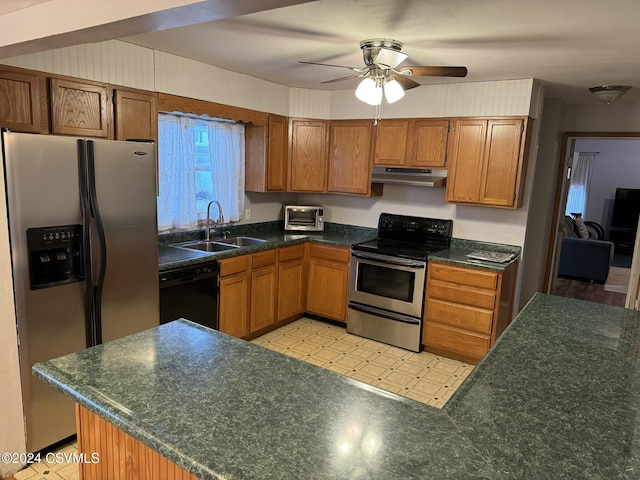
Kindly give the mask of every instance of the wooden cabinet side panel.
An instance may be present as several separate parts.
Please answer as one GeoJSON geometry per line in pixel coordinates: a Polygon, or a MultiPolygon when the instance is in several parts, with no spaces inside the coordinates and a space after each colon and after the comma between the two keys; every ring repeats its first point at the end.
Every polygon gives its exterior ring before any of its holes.
{"type": "Polygon", "coordinates": [[[288,136],[287,127],[288,123],[286,117],[271,115],[269,116],[268,137],[268,156],[266,172],[266,191],[285,191],[287,184],[287,142],[288,136]]]}
{"type": "Polygon", "coordinates": [[[115,91],[115,121],[116,132],[115,136],[116,140],[144,139],[153,140],[157,145],[158,137],[158,112],[157,108],[156,95],[151,92],[146,92],[119,89],[115,91]]]}
{"type": "Polygon", "coordinates": [[[110,91],[109,87],[105,85],[87,83],[55,78],[51,78],[50,82],[52,134],[87,136],[109,138],[111,122],[109,95],[110,91]]]}
{"type": "Polygon", "coordinates": [[[514,206],[522,162],[521,149],[521,140],[523,133],[523,119],[511,119],[509,120],[489,120],[488,123],[481,189],[480,203],[487,205],[502,206],[510,207],[514,206]]]}
{"type": "Polygon", "coordinates": [[[148,447],[108,422],[76,403],[76,424],[78,440],[78,453],[84,454],[89,461],[79,464],[80,476],[83,480],[152,480],[166,478],[186,480],[198,480],[195,476],[148,447]],[[90,461],[96,453],[98,461],[94,463],[90,461]]]}
{"type": "Polygon", "coordinates": [[[487,120],[457,120],[454,125],[452,147],[452,154],[449,162],[446,195],[447,202],[472,203],[477,203],[479,200],[482,175],[484,148],[487,120]]]}
{"type": "Polygon", "coordinates": [[[332,192],[358,194],[365,195],[369,193],[371,179],[372,151],[371,147],[372,141],[372,121],[336,121],[331,123],[330,132],[330,149],[328,169],[328,191],[332,192]]]}
{"type": "Polygon", "coordinates": [[[440,168],[444,168],[446,161],[449,124],[449,120],[416,120],[413,124],[413,135],[411,161],[411,167],[440,168]]]}
{"type": "Polygon", "coordinates": [[[248,332],[249,284],[249,279],[246,273],[239,274],[220,278],[219,309],[219,328],[221,332],[240,338],[246,336],[248,332]]]}
{"type": "Polygon", "coordinates": [[[290,153],[290,191],[309,191],[322,192],[326,190],[327,170],[328,155],[327,151],[328,141],[328,127],[327,122],[319,121],[307,121],[293,120],[291,124],[290,153]]]}
{"type": "Polygon", "coordinates": [[[402,167],[405,165],[407,153],[407,145],[409,129],[409,120],[388,120],[384,119],[379,121],[376,130],[376,138],[374,158],[373,164],[377,166],[402,167]]]}

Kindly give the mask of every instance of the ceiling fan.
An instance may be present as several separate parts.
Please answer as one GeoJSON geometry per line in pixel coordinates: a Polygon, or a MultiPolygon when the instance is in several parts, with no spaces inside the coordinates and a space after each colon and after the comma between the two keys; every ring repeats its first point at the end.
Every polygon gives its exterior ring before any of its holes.
{"type": "Polygon", "coordinates": [[[421,85],[410,77],[423,76],[434,76],[465,77],[467,73],[466,67],[441,66],[398,66],[409,56],[402,52],[403,43],[396,40],[376,38],[362,41],[360,45],[363,55],[365,66],[360,68],[347,66],[304,61],[297,63],[345,68],[355,72],[351,75],[322,82],[320,83],[332,83],[362,77],[362,81],[357,88],[355,94],[361,100],[371,105],[381,105],[383,92],[388,103],[392,103],[403,97],[406,90],[420,86],[421,85]]]}

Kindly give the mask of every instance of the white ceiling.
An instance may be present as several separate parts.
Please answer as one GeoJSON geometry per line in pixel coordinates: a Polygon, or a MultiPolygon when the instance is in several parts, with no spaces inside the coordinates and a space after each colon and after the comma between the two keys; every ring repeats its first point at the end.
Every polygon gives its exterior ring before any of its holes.
{"type": "Polygon", "coordinates": [[[610,3],[599,0],[321,0],[299,5],[163,31],[143,34],[123,39],[129,42],[193,59],[288,86],[317,89],[353,89],[359,80],[325,84],[319,82],[351,74],[347,69],[297,64],[299,60],[359,67],[363,65],[359,42],[371,38],[390,38],[402,41],[409,58],[401,65],[462,65],[469,69],[466,79],[416,77],[421,84],[457,81],[480,81],[502,79],[537,78],[547,86],[546,96],[561,97],[568,103],[598,104],[587,89],[591,86],[606,84],[625,84],[635,87],[617,103],[640,103],[640,0],[616,0],[610,3]]]}

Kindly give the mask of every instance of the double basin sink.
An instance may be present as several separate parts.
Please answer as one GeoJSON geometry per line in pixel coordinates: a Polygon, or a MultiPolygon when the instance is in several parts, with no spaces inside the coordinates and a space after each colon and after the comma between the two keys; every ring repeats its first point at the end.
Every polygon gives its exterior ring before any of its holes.
{"type": "Polygon", "coordinates": [[[201,240],[172,244],[173,247],[183,248],[211,253],[216,253],[244,247],[259,245],[267,242],[267,240],[252,237],[240,236],[234,236],[236,237],[221,238],[210,240],[201,240]]]}

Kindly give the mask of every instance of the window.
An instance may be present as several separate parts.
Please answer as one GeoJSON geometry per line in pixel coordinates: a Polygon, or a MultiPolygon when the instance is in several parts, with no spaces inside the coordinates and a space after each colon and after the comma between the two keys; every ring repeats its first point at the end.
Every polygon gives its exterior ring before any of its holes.
{"type": "Polygon", "coordinates": [[[593,164],[596,153],[579,153],[574,160],[571,175],[567,202],[566,206],[565,215],[570,215],[574,213],[581,213],[584,217],[586,210],[587,198],[593,164]]]}
{"type": "MultiPolygon", "coordinates": [[[[212,200],[219,200],[226,221],[239,221],[244,208],[244,161],[245,157],[244,126],[232,122],[204,117],[196,117],[175,112],[171,114],[159,114],[158,142],[159,168],[158,229],[162,231],[197,227],[198,221],[206,218],[207,204],[212,200]]],[[[217,219],[217,209],[213,209],[212,214],[213,220],[217,219]]]]}

